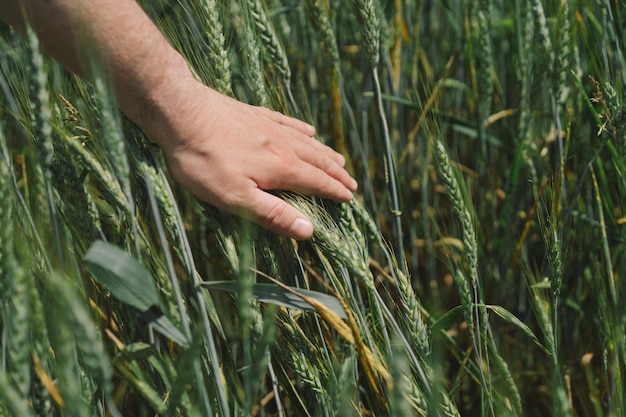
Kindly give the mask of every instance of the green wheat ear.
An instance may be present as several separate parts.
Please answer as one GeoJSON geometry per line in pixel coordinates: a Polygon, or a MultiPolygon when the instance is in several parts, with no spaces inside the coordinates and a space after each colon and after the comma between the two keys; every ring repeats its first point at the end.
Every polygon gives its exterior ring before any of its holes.
{"type": "Polygon", "coordinates": [[[206,31],[206,39],[209,52],[209,61],[212,65],[215,74],[218,74],[215,88],[222,93],[229,95],[232,91],[231,80],[232,76],[225,39],[223,31],[223,27],[218,10],[220,5],[214,0],[201,0],[201,10],[204,21],[202,26],[206,31]]]}
{"type": "Polygon", "coordinates": [[[11,335],[7,348],[7,356],[11,363],[10,377],[17,390],[23,397],[27,397],[31,381],[31,365],[29,349],[33,344],[30,338],[31,328],[31,318],[30,314],[31,308],[31,303],[30,290],[34,285],[33,277],[22,268],[16,266],[11,272],[15,275],[12,278],[13,285],[10,291],[11,297],[11,301],[8,306],[6,313],[7,320],[6,325],[11,335]]]}
{"type": "Polygon", "coordinates": [[[338,68],[340,64],[340,56],[334,29],[331,23],[329,15],[330,2],[327,0],[305,0],[305,5],[314,23],[318,28],[323,48],[330,57],[330,61],[333,66],[338,68]]]}
{"type": "Polygon", "coordinates": [[[281,75],[286,86],[289,87],[291,83],[291,69],[285,52],[281,42],[274,29],[270,21],[260,0],[246,0],[247,5],[262,46],[265,53],[264,56],[269,64],[273,66],[281,75]]]}
{"type": "Polygon", "coordinates": [[[244,61],[246,78],[248,84],[258,102],[257,104],[264,107],[269,107],[271,103],[266,84],[264,79],[265,77],[259,38],[255,36],[256,30],[255,24],[246,3],[243,3],[241,10],[241,16],[238,16],[237,23],[241,26],[240,35],[244,61]]]}
{"type": "Polygon", "coordinates": [[[376,67],[380,60],[380,54],[379,50],[380,46],[380,25],[381,23],[373,0],[353,0],[353,2],[357,16],[359,20],[360,28],[366,53],[372,67],[376,67]]]}
{"type": "Polygon", "coordinates": [[[30,84],[30,100],[32,127],[32,133],[41,162],[46,182],[49,183],[51,178],[51,170],[52,160],[54,152],[53,147],[51,118],[52,120],[52,110],[50,102],[50,96],[47,85],[47,72],[45,67],[43,54],[39,51],[39,41],[34,30],[29,27],[26,33],[30,55],[28,61],[31,67],[29,73],[31,77],[30,84]]]}
{"type": "Polygon", "coordinates": [[[464,275],[459,272],[453,273],[455,281],[459,287],[459,292],[466,319],[468,322],[468,329],[473,333],[474,323],[472,289],[476,286],[478,281],[477,270],[477,260],[478,260],[476,239],[472,217],[465,205],[465,201],[451,164],[448,154],[443,144],[440,140],[436,139],[433,144],[434,148],[434,152],[437,159],[437,165],[441,179],[447,191],[449,199],[452,203],[454,212],[459,219],[462,226],[463,234],[463,244],[465,259],[469,269],[468,273],[469,279],[464,279],[464,275]]]}
{"type": "Polygon", "coordinates": [[[36,415],[31,408],[28,400],[13,388],[9,379],[4,370],[0,369],[0,386],[3,386],[0,390],[0,416],[18,416],[30,417],[36,415]]]}
{"type": "Polygon", "coordinates": [[[11,285],[11,276],[15,267],[15,256],[13,251],[14,231],[12,219],[14,211],[13,173],[4,131],[4,123],[0,123],[0,193],[3,197],[0,202],[0,300],[5,301],[5,294],[9,293],[9,289],[11,285]]]}

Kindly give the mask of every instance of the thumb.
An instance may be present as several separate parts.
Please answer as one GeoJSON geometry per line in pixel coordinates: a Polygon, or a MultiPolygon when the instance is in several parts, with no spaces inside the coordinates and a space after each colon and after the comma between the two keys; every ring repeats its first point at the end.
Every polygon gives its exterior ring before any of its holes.
{"type": "Polygon", "coordinates": [[[275,233],[293,238],[299,240],[307,240],[312,236],[314,228],[312,224],[304,214],[283,200],[260,189],[256,189],[250,198],[248,206],[251,211],[250,214],[254,222],[267,229],[275,233]]]}

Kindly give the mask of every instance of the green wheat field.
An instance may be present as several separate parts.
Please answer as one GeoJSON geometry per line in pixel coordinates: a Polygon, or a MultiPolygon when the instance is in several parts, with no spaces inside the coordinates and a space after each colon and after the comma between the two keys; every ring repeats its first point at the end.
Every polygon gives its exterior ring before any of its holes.
{"type": "Polygon", "coordinates": [[[309,242],[297,242],[273,235],[195,200],[169,178],[158,147],[117,110],[104,73],[88,83],[69,73],[39,51],[37,38],[0,27],[0,416],[294,416],[301,417],[354,416],[626,416],[626,241],[626,60],[626,3],[622,0],[181,0],[143,0],[141,4],[205,84],[243,101],[276,109],[315,124],[320,140],[343,153],[360,187],[351,203],[341,204],[286,192],[278,194],[310,216],[317,230],[309,242]]]}

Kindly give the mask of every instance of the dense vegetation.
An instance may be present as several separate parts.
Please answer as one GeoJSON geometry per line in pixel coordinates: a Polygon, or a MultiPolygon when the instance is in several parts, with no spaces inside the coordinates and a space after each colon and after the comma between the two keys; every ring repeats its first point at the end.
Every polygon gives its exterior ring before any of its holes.
{"type": "Polygon", "coordinates": [[[459,416],[626,416],[626,304],[622,295],[626,270],[626,108],[624,104],[626,7],[622,0],[392,0],[317,0],[289,1],[144,0],[146,10],[205,83],[239,99],[286,112],[317,125],[319,138],[345,154],[360,187],[353,203],[342,205],[285,192],[280,195],[312,216],[317,229],[311,242],[296,242],[272,235],[200,203],[169,180],[158,151],[145,135],[117,112],[104,75],[89,84],[69,74],[39,51],[37,39],[0,28],[0,415],[23,416],[194,416],[198,415],[291,416],[459,416]]]}

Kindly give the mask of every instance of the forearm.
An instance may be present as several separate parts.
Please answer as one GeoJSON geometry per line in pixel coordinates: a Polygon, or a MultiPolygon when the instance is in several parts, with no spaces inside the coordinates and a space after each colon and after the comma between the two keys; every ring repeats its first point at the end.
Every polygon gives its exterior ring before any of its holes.
{"type": "Polygon", "coordinates": [[[158,114],[166,113],[165,103],[176,101],[177,86],[190,84],[188,79],[192,76],[184,60],[171,46],[139,6],[132,0],[1,0],[0,17],[23,33],[26,24],[21,10],[26,10],[28,23],[36,30],[43,49],[68,69],[87,78],[91,77],[89,60],[94,59],[107,70],[115,89],[119,106],[128,117],[144,128],[158,114]]]}

